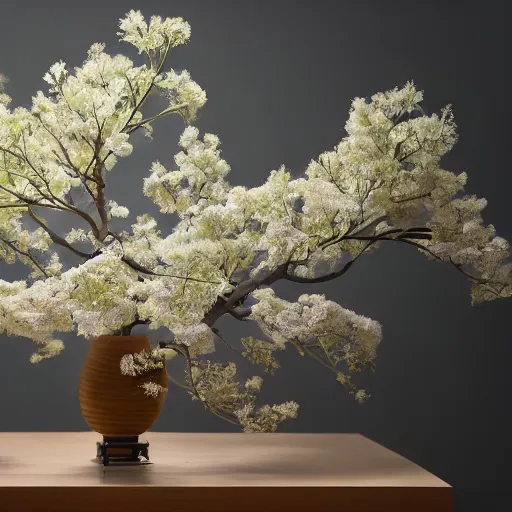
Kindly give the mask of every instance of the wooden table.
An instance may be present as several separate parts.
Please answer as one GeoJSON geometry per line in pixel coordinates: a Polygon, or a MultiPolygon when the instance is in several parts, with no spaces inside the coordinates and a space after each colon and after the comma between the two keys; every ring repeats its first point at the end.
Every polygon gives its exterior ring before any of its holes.
{"type": "Polygon", "coordinates": [[[150,442],[149,453],[152,464],[134,467],[102,466],[92,461],[96,454],[96,442],[101,440],[101,436],[93,432],[0,433],[0,512],[97,512],[186,512],[312,512],[335,511],[452,512],[452,489],[448,484],[406,459],[358,434],[319,434],[165,433],[149,432],[140,437],[150,442]]]}

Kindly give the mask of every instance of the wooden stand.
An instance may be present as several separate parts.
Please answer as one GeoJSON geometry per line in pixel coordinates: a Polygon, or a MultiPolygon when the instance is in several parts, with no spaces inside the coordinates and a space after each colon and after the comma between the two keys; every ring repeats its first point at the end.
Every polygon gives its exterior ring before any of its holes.
{"type": "Polygon", "coordinates": [[[138,436],[118,438],[104,437],[102,442],[97,442],[97,458],[105,467],[112,463],[114,464],[135,463],[140,462],[140,456],[144,457],[149,462],[149,457],[148,452],[149,442],[139,442],[138,436]]]}

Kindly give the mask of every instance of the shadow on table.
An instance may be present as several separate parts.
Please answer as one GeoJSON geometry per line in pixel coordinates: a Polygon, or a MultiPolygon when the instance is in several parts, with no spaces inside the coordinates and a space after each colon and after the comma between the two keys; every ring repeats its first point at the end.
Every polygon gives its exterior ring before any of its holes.
{"type": "Polygon", "coordinates": [[[0,456],[0,473],[4,470],[10,470],[17,467],[21,467],[25,465],[25,464],[20,463],[19,461],[15,459],[10,457],[0,456]]]}

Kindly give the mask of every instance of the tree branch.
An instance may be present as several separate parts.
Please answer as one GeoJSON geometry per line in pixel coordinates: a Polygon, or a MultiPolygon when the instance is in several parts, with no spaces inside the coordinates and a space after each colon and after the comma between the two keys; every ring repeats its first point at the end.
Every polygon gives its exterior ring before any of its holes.
{"type": "Polygon", "coordinates": [[[312,278],[290,275],[292,274],[285,274],[282,279],[294,282],[301,283],[306,283],[311,284],[329,281],[341,276],[346,273],[357,259],[372,245],[378,241],[378,239],[374,239],[369,242],[359,253],[354,259],[346,263],[343,267],[336,271],[326,275],[312,278]]]}
{"type": "Polygon", "coordinates": [[[144,119],[137,123],[132,125],[127,125],[123,130],[124,133],[130,134],[139,128],[148,123],[158,118],[168,114],[176,111],[189,105],[187,102],[174,106],[166,109],[158,114],[148,118],[144,119]]]}
{"type": "Polygon", "coordinates": [[[92,175],[96,183],[96,195],[94,198],[97,210],[101,220],[101,225],[98,230],[98,240],[102,241],[108,236],[108,217],[106,209],[104,189],[105,185],[102,175],[102,171],[105,160],[101,161],[99,159],[99,155],[102,145],[102,131],[104,127],[106,119],[105,118],[101,126],[97,117],[95,108],[93,108],[94,117],[96,121],[98,129],[98,135],[95,142],[95,146],[96,164],[93,169],[92,175]]]}
{"type": "Polygon", "coordinates": [[[34,257],[28,252],[23,251],[15,246],[13,242],[6,240],[2,237],[0,237],[0,241],[6,245],[12,250],[18,254],[26,257],[30,259],[30,260],[34,265],[45,277],[50,277],[44,269],[34,257]]]}
{"type": "Polygon", "coordinates": [[[240,321],[245,321],[247,318],[252,312],[251,308],[247,308],[242,309],[238,308],[234,308],[228,311],[229,314],[235,318],[240,321]]]}
{"type": "Polygon", "coordinates": [[[153,87],[155,79],[159,76],[167,57],[171,45],[171,41],[169,40],[166,47],[164,54],[155,73],[155,75],[152,79],[146,91],[142,97],[139,101],[135,106],[125,125],[121,131],[124,131],[128,127],[136,113],[144,103],[153,87]]]}
{"type": "Polygon", "coordinates": [[[233,420],[221,413],[214,407],[210,406],[207,400],[202,397],[198,391],[193,377],[192,368],[192,363],[189,350],[187,346],[181,345],[181,348],[187,360],[188,369],[189,377],[192,389],[193,394],[199,399],[208,410],[217,416],[235,425],[239,425],[239,423],[233,420]]]}
{"type": "Polygon", "coordinates": [[[56,244],[66,248],[70,250],[75,254],[81,257],[86,258],[90,258],[92,255],[88,253],[85,253],[75,248],[70,244],[63,238],[52,230],[35,214],[29,205],[28,210],[29,215],[50,237],[50,239],[56,244]]]}
{"type": "Polygon", "coordinates": [[[269,285],[284,276],[290,263],[289,260],[279,266],[268,276],[261,280],[257,280],[250,278],[240,283],[227,300],[219,296],[216,302],[212,307],[205,315],[202,321],[211,327],[221,317],[228,312],[244,297],[261,286],[264,285],[269,285]]]}
{"type": "Polygon", "coordinates": [[[33,206],[37,206],[42,208],[57,209],[62,211],[66,211],[61,208],[57,206],[54,205],[42,204],[34,202],[35,203],[14,203],[4,204],[0,203],[0,209],[7,208],[27,208],[32,205],[33,206]]]}
{"type": "Polygon", "coordinates": [[[242,354],[240,353],[242,352],[232,347],[221,335],[218,329],[214,327],[211,328],[213,329],[211,329],[218,338],[230,349],[234,352],[238,354],[242,354]]]}
{"type": "MultiPolygon", "coordinates": [[[[386,240],[399,242],[414,246],[415,247],[426,252],[439,261],[445,261],[427,247],[416,242],[406,237],[409,236],[419,239],[426,238],[430,238],[430,235],[420,232],[428,230],[428,228],[411,228],[408,230],[403,232],[402,236],[394,237],[382,236],[398,231],[396,230],[389,230],[381,235],[373,236],[348,236],[344,238],[347,239],[364,240],[375,241],[386,240]]],[[[461,265],[454,263],[450,256],[450,262],[455,268],[469,279],[481,284],[486,284],[488,281],[468,273],[461,268],[461,265]]],[[[307,283],[311,281],[303,281],[307,283]]]]}
{"type": "Polygon", "coordinates": [[[140,265],[130,258],[123,256],[121,259],[122,261],[135,270],[145,274],[162,277],[176,278],[181,279],[185,279],[189,281],[199,282],[211,284],[223,284],[219,282],[204,280],[187,276],[179,276],[171,274],[163,274],[154,272],[140,265]]]}

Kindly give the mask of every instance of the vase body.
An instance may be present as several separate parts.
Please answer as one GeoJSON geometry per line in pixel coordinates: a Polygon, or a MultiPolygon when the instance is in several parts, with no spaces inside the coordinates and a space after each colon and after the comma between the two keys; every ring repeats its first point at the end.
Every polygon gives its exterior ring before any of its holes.
{"type": "Polygon", "coordinates": [[[142,383],[151,380],[167,389],[167,376],[165,368],[154,370],[135,376],[129,376],[121,374],[120,361],[124,355],[151,350],[148,338],[144,336],[100,336],[91,341],[89,350],[79,379],[79,397],[81,412],[90,428],[108,438],[122,438],[138,436],[148,430],[157,418],[164,404],[166,393],[161,393],[155,398],[145,394],[142,383]]]}

